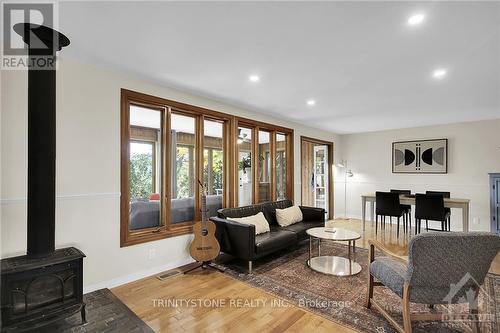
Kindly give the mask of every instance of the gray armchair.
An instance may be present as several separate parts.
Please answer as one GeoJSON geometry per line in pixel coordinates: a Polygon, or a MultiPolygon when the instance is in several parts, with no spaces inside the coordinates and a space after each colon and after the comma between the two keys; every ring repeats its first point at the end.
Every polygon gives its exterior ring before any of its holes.
{"type": "MultiPolygon", "coordinates": [[[[410,240],[408,248],[408,259],[394,254],[385,248],[380,242],[370,240],[369,259],[369,276],[366,307],[375,307],[399,332],[411,333],[411,321],[424,320],[442,320],[444,313],[410,313],[410,302],[429,304],[430,308],[437,304],[446,304],[469,303],[470,314],[477,317],[477,296],[492,262],[500,249],[500,236],[491,233],[479,232],[463,233],[427,233],[415,236],[410,240]],[[403,328],[373,299],[373,286],[386,286],[402,298],[403,312],[403,328]],[[380,251],[386,256],[375,258],[375,249],[380,251]],[[475,297],[467,297],[467,291],[473,291],[475,297]]],[[[473,331],[479,331],[479,322],[474,319],[473,331]]]]}

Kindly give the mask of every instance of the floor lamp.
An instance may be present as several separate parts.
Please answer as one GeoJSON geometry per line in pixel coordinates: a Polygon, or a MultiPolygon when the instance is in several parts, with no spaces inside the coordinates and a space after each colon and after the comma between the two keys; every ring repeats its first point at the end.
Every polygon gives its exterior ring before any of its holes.
{"type": "Polygon", "coordinates": [[[347,177],[353,177],[353,175],[352,170],[348,169],[347,166],[347,160],[342,160],[336,165],[339,167],[343,169],[344,169],[344,217],[338,219],[346,220],[350,220],[347,216],[347,177]]]}

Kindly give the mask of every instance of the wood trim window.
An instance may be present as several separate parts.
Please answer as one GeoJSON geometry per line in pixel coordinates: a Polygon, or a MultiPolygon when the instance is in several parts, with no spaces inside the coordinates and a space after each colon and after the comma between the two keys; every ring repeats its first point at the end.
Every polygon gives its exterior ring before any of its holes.
{"type": "Polygon", "coordinates": [[[245,140],[247,163],[257,167],[248,169],[248,176],[256,180],[262,178],[260,189],[257,181],[250,185],[249,204],[269,200],[275,200],[279,197],[293,198],[293,130],[182,103],[123,89],[121,93],[121,160],[120,243],[122,247],[185,234],[192,232],[192,225],[201,219],[200,208],[201,204],[199,180],[208,186],[207,206],[214,216],[217,208],[238,206],[240,164],[238,156],[240,151],[238,127],[246,127],[248,135],[256,140],[245,140]],[[278,193],[278,187],[283,192],[282,183],[277,187],[278,177],[286,182],[286,193],[278,193]],[[266,142],[259,143],[259,132],[268,134],[266,142]],[[263,162],[259,164],[259,148],[263,153],[263,162]],[[276,171],[276,164],[281,164],[280,172],[276,171]],[[265,193],[258,192],[265,189],[265,193]]]}
{"type": "Polygon", "coordinates": [[[237,117],[235,126],[236,130],[233,140],[235,155],[235,183],[237,187],[233,197],[234,206],[242,206],[269,201],[284,199],[293,199],[293,164],[293,130],[286,128],[248,119],[237,117]],[[283,164],[283,168],[278,171],[277,166],[278,162],[283,164]],[[279,161],[278,156],[282,157],[279,161]],[[278,189],[282,190],[279,194],[278,189]]]}

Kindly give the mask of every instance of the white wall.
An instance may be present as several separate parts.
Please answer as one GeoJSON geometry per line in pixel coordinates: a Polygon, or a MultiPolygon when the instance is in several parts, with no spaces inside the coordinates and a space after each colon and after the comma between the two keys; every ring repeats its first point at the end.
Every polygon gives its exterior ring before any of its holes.
{"type": "MultiPolygon", "coordinates": [[[[349,168],[354,172],[354,177],[347,180],[347,188],[348,216],[360,218],[361,214],[361,202],[360,195],[364,193],[372,193],[377,190],[402,189],[410,189],[414,192],[423,192],[427,190],[437,190],[450,191],[453,197],[470,199],[470,230],[490,231],[489,184],[488,172],[500,172],[500,119],[492,120],[444,125],[346,135],[341,136],[342,155],[336,157],[348,159],[349,168]],[[418,139],[431,139],[433,138],[448,138],[448,173],[438,175],[392,174],[391,169],[391,142],[418,139]]],[[[343,214],[344,208],[343,173],[336,178],[337,194],[337,213],[343,214]]],[[[460,210],[452,209],[452,230],[461,230],[462,226],[460,210]]]]}
{"type": "MultiPolygon", "coordinates": [[[[295,200],[300,203],[300,136],[303,135],[336,142],[339,138],[333,134],[248,111],[212,100],[142,81],[125,74],[62,59],[57,75],[57,170],[56,247],[76,246],[86,253],[84,282],[86,290],[112,286],[186,263],[190,260],[187,250],[191,236],[187,235],[124,248],[119,247],[120,137],[120,89],[125,88],[219,111],[294,128],[295,200]],[[156,250],[156,257],[148,260],[150,248],[156,250]]],[[[1,108],[1,257],[24,254],[26,249],[26,198],[27,148],[27,74],[23,71],[3,71],[2,75],[1,108]]]]}

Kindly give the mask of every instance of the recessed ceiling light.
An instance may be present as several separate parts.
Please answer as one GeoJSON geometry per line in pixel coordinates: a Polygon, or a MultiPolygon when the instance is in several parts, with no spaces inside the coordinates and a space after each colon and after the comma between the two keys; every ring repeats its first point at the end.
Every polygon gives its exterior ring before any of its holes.
{"type": "Polygon", "coordinates": [[[315,100],[308,100],[307,103],[307,105],[312,106],[313,106],[317,103],[316,102],[315,100]]]}
{"type": "Polygon", "coordinates": [[[433,78],[437,79],[441,79],[445,77],[447,72],[446,69],[438,68],[440,69],[435,69],[432,73],[433,78]]]}
{"type": "Polygon", "coordinates": [[[249,81],[252,82],[258,82],[260,81],[260,77],[257,75],[250,75],[249,77],[249,81]]]}
{"type": "Polygon", "coordinates": [[[417,25],[423,22],[425,18],[425,15],[423,14],[416,14],[409,17],[407,23],[412,26],[417,25]]]}

